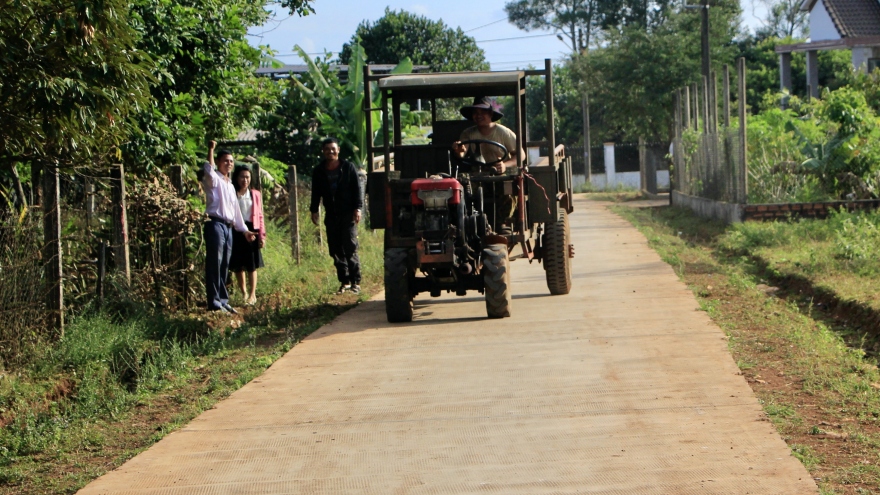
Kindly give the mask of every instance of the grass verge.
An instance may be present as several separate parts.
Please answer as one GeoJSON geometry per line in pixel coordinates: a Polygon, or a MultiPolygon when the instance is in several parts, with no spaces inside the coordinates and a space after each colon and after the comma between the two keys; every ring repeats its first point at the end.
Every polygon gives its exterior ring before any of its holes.
{"type": "MultiPolygon", "coordinates": [[[[860,332],[847,320],[817,304],[805,287],[791,288],[774,286],[772,276],[779,273],[780,255],[790,260],[794,252],[820,252],[820,244],[828,242],[828,235],[819,231],[834,228],[833,224],[796,222],[729,227],[699,218],[688,211],[671,207],[635,208],[619,205],[611,207],[638,227],[658,253],[693,290],[701,306],[729,336],[729,346],[733,356],[778,431],[819,484],[822,494],[857,494],[880,493],[880,419],[880,377],[875,356],[869,355],[852,337],[860,332]],[[756,248],[741,237],[756,234],[750,229],[773,231],[757,238],[772,239],[773,249],[756,248]]],[[[816,270],[815,284],[853,276],[838,254],[814,255],[816,270]]],[[[792,271],[810,274],[792,263],[792,271]]],[[[838,286],[833,282],[825,282],[831,292],[838,286]]],[[[863,292],[875,295],[876,285],[863,292]]]]}
{"type": "Polygon", "coordinates": [[[168,315],[146,309],[124,316],[100,311],[73,317],[63,339],[52,345],[30,350],[29,366],[0,372],[0,494],[48,494],[73,493],[93,479],[117,467],[253,379],[306,336],[341,313],[367,299],[382,286],[382,234],[361,229],[359,250],[363,271],[362,294],[334,296],[337,283],[331,259],[317,240],[317,228],[301,219],[303,253],[301,265],[293,262],[287,232],[270,225],[264,257],[266,268],[259,270],[258,303],[253,307],[242,307],[239,295],[233,294],[231,302],[239,308],[240,315],[220,315],[202,310],[168,315]]]}

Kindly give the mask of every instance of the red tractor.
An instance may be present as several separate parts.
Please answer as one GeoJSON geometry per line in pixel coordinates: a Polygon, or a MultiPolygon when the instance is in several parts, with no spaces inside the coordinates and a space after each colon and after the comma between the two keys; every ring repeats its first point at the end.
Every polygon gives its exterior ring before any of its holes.
{"type": "MultiPolygon", "coordinates": [[[[381,130],[383,146],[371,146],[368,151],[370,165],[367,183],[370,228],[385,229],[384,280],[387,318],[391,322],[405,322],[413,320],[413,298],[424,292],[438,298],[444,291],[464,296],[470,290],[484,293],[489,318],[508,317],[511,312],[510,260],[520,258],[543,263],[550,294],[567,294],[571,287],[571,262],[574,252],[570,237],[568,216],[572,211],[571,161],[554,141],[552,67],[548,59],[543,70],[392,75],[372,75],[368,66],[365,71],[367,112],[381,111],[384,124],[381,130]],[[450,146],[472,122],[458,118],[443,118],[454,113],[457,103],[483,95],[506,100],[513,113],[517,148],[530,151],[526,158],[494,141],[477,140],[461,142],[499,148],[503,159],[515,154],[517,164],[501,176],[474,172],[493,165],[478,158],[459,157],[450,146]],[[541,141],[529,141],[523,114],[526,104],[526,82],[533,76],[544,77],[548,136],[541,141]],[[400,117],[407,107],[430,105],[432,130],[429,143],[410,143],[405,140],[400,117]],[[509,197],[516,207],[502,229],[498,205],[509,197]],[[381,95],[382,107],[370,108],[370,83],[376,82],[381,95]]],[[[367,119],[367,136],[373,136],[371,118],[367,119]]]]}

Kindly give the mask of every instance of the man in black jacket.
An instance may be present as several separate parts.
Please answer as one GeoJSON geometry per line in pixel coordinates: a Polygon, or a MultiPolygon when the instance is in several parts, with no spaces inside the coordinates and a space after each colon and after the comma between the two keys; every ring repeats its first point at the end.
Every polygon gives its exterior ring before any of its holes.
{"type": "Polygon", "coordinates": [[[340,286],[337,293],[341,294],[348,290],[356,294],[360,291],[359,285],[361,277],[358,253],[357,225],[360,221],[363,207],[363,196],[356,166],[348,161],[339,159],[339,144],[335,138],[329,137],[322,142],[323,161],[314,169],[312,177],[311,220],[317,226],[319,218],[318,209],[322,200],[326,211],[324,220],[330,254],[334,261],[340,286]]]}

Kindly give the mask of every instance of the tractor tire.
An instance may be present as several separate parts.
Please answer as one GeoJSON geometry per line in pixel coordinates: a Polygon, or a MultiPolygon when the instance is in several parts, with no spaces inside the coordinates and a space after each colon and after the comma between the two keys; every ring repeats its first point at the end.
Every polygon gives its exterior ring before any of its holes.
{"type": "Polygon", "coordinates": [[[569,248],[571,241],[569,222],[567,213],[564,208],[559,207],[556,222],[546,222],[543,247],[544,255],[543,261],[546,275],[547,285],[552,295],[564,295],[569,293],[571,289],[571,260],[569,256],[569,248]]]}
{"type": "Polygon", "coordinates": [[[497,318],[510,317],[511,293],[510,280],[510,262],[508,257],[507,246],[502,244],[493,244],[483,249],[483,267],[484,289],[487,314],[489,318],[497,318]]]}
{"type": "Polygon", "coordinates": [[[384,261],[384,277],[386,313],[388,321],[392,323],[409,322],[413,320],[413,297],[410,291],[410,271],[407,261],[408,254],[406,248],[393,248],[385,250],[384,261]]]}

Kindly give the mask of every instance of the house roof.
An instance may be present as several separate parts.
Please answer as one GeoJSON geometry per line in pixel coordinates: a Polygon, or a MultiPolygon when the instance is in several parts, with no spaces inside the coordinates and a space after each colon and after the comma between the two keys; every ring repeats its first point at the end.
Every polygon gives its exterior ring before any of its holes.
{"type": "MultiPolygon", "coordinates": [[[[283,78],[288,77],[292,74],[302,74],[308,72],[308,65],[302,64],[293,64],[291,65],[284,65],[280,67],[261,67],[256,70],[257,76],[267,76],[273,78],[283,78]]],[[[370,64],[370,68],[374,74],[388,74],[397,64],[370,64]]],[[[343,64],[332,65],[331,68],[338,70],[339,74],[342,79],[347,79],[347,74],[350,66],[343,64]]],[[[413,65],[413,72],[424,72],[430,68],[425,65],[413,65]]]]}
{"type": "Polygon", "coordinates": [[[804,0],[801,6],[801,10],[811,11],[818,1],[822,2],[841,38],[849,38],[880,35],[880,4],[877,0],[804,0]]]}

